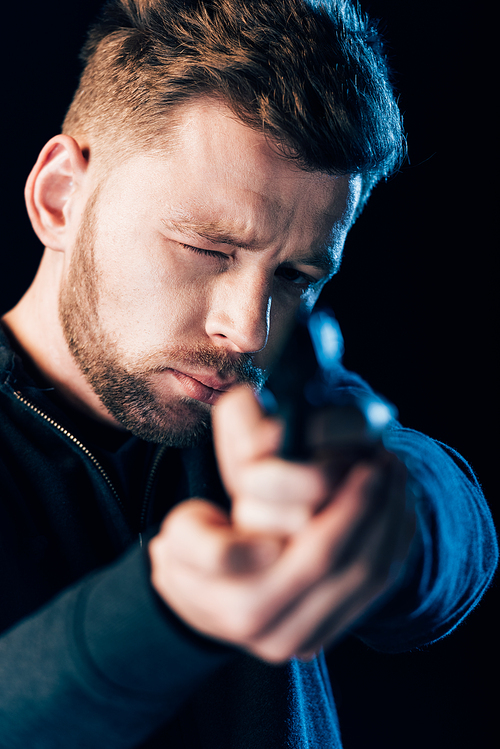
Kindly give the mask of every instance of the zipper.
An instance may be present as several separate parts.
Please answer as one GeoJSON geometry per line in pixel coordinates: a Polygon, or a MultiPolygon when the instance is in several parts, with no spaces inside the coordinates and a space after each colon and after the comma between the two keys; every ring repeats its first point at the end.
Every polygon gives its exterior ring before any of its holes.
{"type": "Polygon", "coordinates": [[[163,444],[156,452],[148,477],[141,507],[141,511],[139,521],[139,540],[141,548],[143,544],[142,533],[146,525],[147,514],[150,506],[152,492],[158,469],[164,455],[168,448],[163,444]]]}
{"type": "MultiPolygon", "coordinates": [[[[127,517],[124,504],[113,483],[106,472],[93,453],[73,434],[59,424],[53,419],[24,397],[18,390],[13,390],[14,394],[19,402],[28,408],[49,424],[55,429],[73,442],[91,462],[99,472],[111,491],[125,517],[127,517]]],[[[164,455],[168,448],[163,444],[157,451],[153,461],[146,485],[142,502],[139,520],[139,543],[142,549],[142,533],[144,529],[154,483],[159,466],[164,455]]]]}
{"type": "MultiPolygon", "coordinates": [[[[13,391],[16,398],[24,405],[71,441],[92,463],[106,483],[116,500],[125,517],[127,516],[123,502],[111,480],[105,470],[90,450],[70,432],[29,401],[18,391],[13,391]]],[[[139,528],[140,529],[138,535],[141,548],[143,544],[142,535],[150,502],[153,485],[160,462],[167,449],[167,446],[162,446],[156,453],[148,478],[141,508],[139,528]]]]}
{"type": "Polygon", "coordinates": [[[111,480],[104,469],[95,457],[81,441],[77,439],[74,435],[67,430],[29,401],[18,391],[14,391],[16,398],[24,405],[43,419],[54,428],[74,443],[91,461],[107,484],[117,501],[120,507],[125,514],[123,503],[111,480]]]}

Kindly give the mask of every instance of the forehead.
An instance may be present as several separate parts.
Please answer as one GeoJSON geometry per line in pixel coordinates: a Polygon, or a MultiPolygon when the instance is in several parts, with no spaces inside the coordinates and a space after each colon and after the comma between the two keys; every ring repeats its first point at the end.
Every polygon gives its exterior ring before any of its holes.
{"type": "Polygon", "coordinates": [[[286,238],[292,231],[295,240],[310,244],[326,241],[331,232],[345,233],[350,225],[359,195],[360,179],[306,171],[284,158],[262,133],[253,130],[236,117],[224,104],[212,99],[190,101],[177,113],[173,124],[155,146],[154,150],[136,153],[109,176],[109,181],[120,187],[121,192],[136,194],[136,206],[145,199],[163,215],[164,219],[194,230],[202,226],[208,235],[212,230],[218,237],[238,235],[241,245],[269,245],[286,238]]]}

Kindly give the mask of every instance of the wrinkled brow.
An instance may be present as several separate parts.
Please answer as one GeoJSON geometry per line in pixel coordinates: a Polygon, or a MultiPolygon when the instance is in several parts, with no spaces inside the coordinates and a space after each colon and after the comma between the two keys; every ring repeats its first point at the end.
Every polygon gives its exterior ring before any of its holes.
{"type": "MultiPolygon", "coordinates": [[[[200,239],[216,244],[224,244],[234,247],[252,250],[261,248],[263,244],[256,241],[244,241],[238,233],[222,222],[216,222],[200,223],[189,220],[181,221],[162,219],[162,222],[166,228],[191,237],[195,240],[200,239]]],[[[328,243],[324,243],[317,249],[302,257],[294,258],[293,262],[317,268],[326,274],[333,275],[338,271],[340,265],[341,253],[328,243]]]]}
{"type": "Polygon", "coordinates": [[[161,221],[167,228],[192,237],[204,239],[216,244],[225,244],[246,249],[257,249],[259,246],[257,242],[247,241],[242,241],[240,234],[232,228],[225,226],[223,222],[216,222],[200,223],[188,220],[184,221],[167,220],[165,219],[161,221]]]}

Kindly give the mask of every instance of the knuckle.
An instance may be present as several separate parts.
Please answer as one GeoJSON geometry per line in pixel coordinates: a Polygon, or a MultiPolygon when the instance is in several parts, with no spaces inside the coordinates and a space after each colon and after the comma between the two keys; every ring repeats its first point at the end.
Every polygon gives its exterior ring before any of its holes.
{"type": "Polygon", "coordinates": [[[274,642],[265,644],[259,643],[252,648],[252,652],[258,657],[263,660],[274,665],[280,665],[285,663],[293,657],[295,650],[287,643],[274,642]]]}
{"type": "Polygon", "coordinates": [[[320,579],[323,579],[335,570],[338,554],[338,550],[333,546],[329,544],[327,545],[319,545],[312,551],[306,568],[305,566],[303,572],[304,576],[304,583],[310,585],[320,579]]]}
{"type": "Polygon", "coordinates": [[[262,615],[258,612],[250,605],[240,601],[238,605],[232,605],[226,608],[224,616],[224,630],[228,639],[240,645],[247,646],[257,638],[263,627],[262,615]]]}

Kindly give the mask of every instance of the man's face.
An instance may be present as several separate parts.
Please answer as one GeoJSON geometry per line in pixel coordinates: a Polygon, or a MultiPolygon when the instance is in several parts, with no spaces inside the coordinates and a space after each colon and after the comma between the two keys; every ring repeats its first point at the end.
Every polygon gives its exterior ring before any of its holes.
{"type": "Polygon", "coordinates": [[[182,446],[192,443],[208,429],[211,407],[224,391],[239,381],[261,386],[301,303],[313,306],[324,284],[336,270],[359,193],[359,178],[337,177],[305,172],[277,155],[263,136],[239,122],[223,105],[207,100],[189,103],[182,114],[173,152],[136,154],[116,167],[88,201],[60,297],[60,316],[68,345],[90,384],[114,419],[144,439],[182,446]]]}

